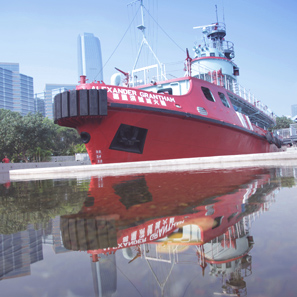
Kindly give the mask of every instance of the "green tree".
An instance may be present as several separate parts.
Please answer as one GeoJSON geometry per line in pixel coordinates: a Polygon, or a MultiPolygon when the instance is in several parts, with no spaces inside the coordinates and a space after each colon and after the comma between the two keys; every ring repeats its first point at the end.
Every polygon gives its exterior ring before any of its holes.
{"type": "Polygon", "coordinates": [[[85,145],[82,143],[80,144],[75,145],[74,149],[75,153],[87,153],[87,151],[85,145]]]}
{"type": "Polygon", "coordinates": [[[78,144],[82,144],[81,138],[80,137],[76,130],[72,128],[63,127],[56,125],[55,124],[56,131],[55,136],[53,154],[58,156],[59,155],[74,155],[76,152],[74,147],[78,144]]]}
{"type": "Polygon", "coordinates": [[[277,117],[276,120],[276,126],[274,128],[275,130],[280,129],[289,128],[291,123],[292,125],[294,122],[290,119],[284,116],[280,117],[277,117]]]}
{"type": "Polygon", "coordinates": [[[46,161],[50,155],[60,156],[63,155],[72,155],[77,152],[83,152],[84,146],[76,130],[72,128],[61,127],[55,124],[52,120],[45,118],[40,114],[29,114],[25,116],[21,116],[19,113],[8,110],[0,109],[0,157],[7,155],[9,159],[14,162],[25,161],[23,162],[34,161],[46,161]]]}
{"type": "Polygon", "coordinates": [[[296,185],[295,178],[293,177],[283,177],[279,180],[281,180],[281,186],[284,187],[292,188],[293,187],[296,185]]]}
{"type": "Polygon", "coordinates": [[[75,214],[80,211],[87,196],[90,180],[85,180],[79,183],[75,180],[53,180],[33,181],[14,183],[7,189],[4,185],[0,184],[0,234],[10,234],[25,230],[27,229],[28,224],[34,224],[37,228],[49,226],[48,225],[49,220],[58,216],[75,214]]]}
{"type": "Polygon", "coordinates": [[[0,109],[0,140],[1,138],[0,145],[0,152],[2,156],[7,155],[9,159],[11,159],[13,154],[13,150],[15,142],[15,128],[17,124],[21,119],[21,115],[19,113],[8,110],[0,109]]]}
{"type": "Polygon", "coordinates": [[[44,150],[46,150],[51,147],[52,147],[53,143],[54,130],[50,123],[46,120],[45,120],[41,114],[33,114],[29,113],[28,115],[21,117],[15,125],[14,129],[15,134],[14,135],[15,140],[13,150],[13,158],[18,158],[25,162],[27,162],[33,158],[32,151],[36,150],[37,146],[44,150]]]}
{"type": "Polygon", "coordinates": [[[38,146],[35,150],[33,148],[32,151],[31,150],[30,154],[32,157],[32,161],[37,162],[42,162],[49,161],[49,157],[52,155],[52,151],[48,149],[44,149],[38,146]]]}

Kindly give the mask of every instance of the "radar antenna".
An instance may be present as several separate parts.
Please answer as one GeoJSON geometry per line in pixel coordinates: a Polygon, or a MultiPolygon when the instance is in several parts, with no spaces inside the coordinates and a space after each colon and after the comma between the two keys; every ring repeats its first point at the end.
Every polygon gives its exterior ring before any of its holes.
{"type": "Polygon", "coordinates": [[[218,24],[218,18],[217,5],[215,5],[216,11],[216,18],[218,24]]]}
{"type": "Polygon", "coordinates": [[[193,29],[205,28],[214,26],[214,24],[209,25],[201,26],[193,27],[193,29]]]}

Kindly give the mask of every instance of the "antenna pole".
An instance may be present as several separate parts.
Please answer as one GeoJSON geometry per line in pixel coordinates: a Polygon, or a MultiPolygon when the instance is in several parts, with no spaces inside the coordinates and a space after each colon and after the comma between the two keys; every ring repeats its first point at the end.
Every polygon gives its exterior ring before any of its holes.
{"type": "Polygon", "coordinates": [[[217,9],[217,5],[215,5],[216,9],[216,18],[218,24],[218,16],[217,9]]]}
{"type": "MultiPolygon", "coordinates": [[[[144,23],[144,19],[143,4],[143,0],[140,0],[141,4],[140,3],[141,7],[141,13],[142,23],[142,27],[145,28],[144,23]]],[[[144,34],[144,30],[143,28],[143,32],[144,34]]]]}
{"type": "Polygon", "coordinates": [[[149,44],[146,38],[145,34],[145,30],[146,28],[144,24],[144,7],[143,0],[138,0],[140,3],[141,15],[142,23],[141,25],[137,27],[142,33],[142,40],[136,59],[133,68],[134,71],[135,69],[137,64],[143,47],[144,45],[148,46],[149,49],[153,55],[160,67],[162,73],[162,68],[161,64],[156,55],[149,44]]]}

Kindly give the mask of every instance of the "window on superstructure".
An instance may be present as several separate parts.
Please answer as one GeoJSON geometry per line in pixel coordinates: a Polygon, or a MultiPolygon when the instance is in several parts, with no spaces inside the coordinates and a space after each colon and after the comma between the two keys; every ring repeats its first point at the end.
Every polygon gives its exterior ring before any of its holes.
{"type": "Polygon", "coordinates": [[[215,55],[215,53],[209,53],[211,54],[209,55],[214,57],[215,55]]]}
{"type": "Polygon", "coordinates": [[[214,229],[220,226],[222,222],[224,216],[219,216],[221,217],[216,217],[213,222],[213,226],[212,229],[214,229]]]}
{"type": "Polygon", "coordinates": [[[202,90],[206,99],[210,101],[215,102],[214,98],[211,92],[208,88],[204,87],[201,87],[202,90]]]}
{"type": "Polygon", "coordinates": [[[227,100],[224,94],[220,92],[218,92],[220,98],[224,106],[230,108],[229,102],[227,100]]]}

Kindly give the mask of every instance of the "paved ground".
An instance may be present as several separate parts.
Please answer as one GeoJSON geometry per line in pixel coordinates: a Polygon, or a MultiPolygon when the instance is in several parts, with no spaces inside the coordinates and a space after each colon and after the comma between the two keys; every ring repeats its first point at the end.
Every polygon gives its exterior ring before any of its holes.
{"type": "Polygon", "coordinates": [[[7,163],[9,164],[4,163],[0,163],[0,173],[8,172],[11,170],[22,169],[39,168],[58,167],[76,166],[85,165],[91,165],[90,161],[70,161],[68,162],[48,162],[28,163],[7,163]]]}
{"type": "Polygon", "coordinates": [[[31,170],[39,168],[51,168],[75,166],[90,165],[90,161],[70,161],[68,162],[49,162],[29,163],[10,163],[6,164],[4,163],[0,163],[0,183],[4,183],[9,180],[10,180],[10,177],[9,172],[14,170],[29,169],[31,170]]]}

